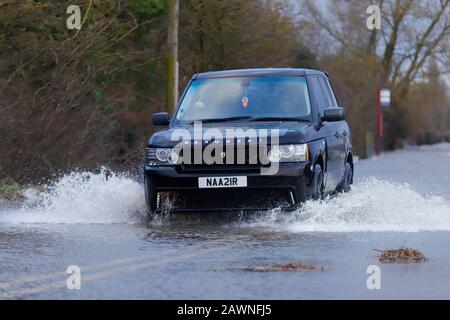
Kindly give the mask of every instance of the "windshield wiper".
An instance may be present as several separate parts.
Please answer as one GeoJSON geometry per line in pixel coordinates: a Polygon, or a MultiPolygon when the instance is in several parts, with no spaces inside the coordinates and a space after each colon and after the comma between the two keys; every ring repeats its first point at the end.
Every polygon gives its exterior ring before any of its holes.
{"type": "Polygon", "coordinates": [[[201,119],[190,122],[192,123],[196,122],[209,123],[214,123],[231,121],[246,120],[252,119],[252,117],[250,116],[238,116],[234,117],[225,118],[209,119],[201,119]]]}
{"type": "Polygon", "coordinates": [[[253,118],[249,121],[255,122],[272,121],[297,121],[308,122],[311,120],[307,118],[283,117],[260,117],[258,118],[253,118]]]}

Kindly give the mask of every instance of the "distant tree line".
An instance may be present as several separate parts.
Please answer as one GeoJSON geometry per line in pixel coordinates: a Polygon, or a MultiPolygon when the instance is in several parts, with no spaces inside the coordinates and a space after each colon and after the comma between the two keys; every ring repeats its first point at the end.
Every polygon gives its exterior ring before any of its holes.
{"type": "MultiPolygon", "coordinates": [[[[120,168],[132,167],[141,162],[146,141],[153,130],[151,123],[151,113],[165,110],[165,91],[167,42],[167,5],[165,0],[69,0],[5,0],[0,2],[0,178],[6,176],[21,182],[39,179],[61,171],[77,168],[93,168],[104,164],[120,168]],[[68,5],[79,5],[82,13],[81,30],[69,30],[66,26],[68,5]]],[[[284,0],[181,0],[180,5],[179,54],[180,70],[180,89],[184,88],[193,73],[211,70],[259,67],[321,67],[330,72],[340,99],[348,111],[357,153],[364,155],[366,147],[366,132],[374,130],[374,96],[376,87],[387,84],[395,88],[396,104],[388,117],[388,128],[406,127],[390,134],[404,139],[414,136],[423,128],[439,125],[444,130],[449,130],[448,91],[440,76],[442,62],[438,56],[445,39],[436,40],[439,35],[436,27],[421,47],[420,39],[411,44],[421,49],[417,59],[412,51],[402,60],[398,43],[405,40],[402,11],[412,14],[418,11],[403,7],[407,1],[390,1],[394,26],[400,20],[393,53],[378,54],[391,33],[373,35],[365,29],[364,7],[358,14],[362,20],[356,19],[351,11],[335,11],[342,15],[340,34],[331,29],[314,3],[301,2],[301,12],[297,14],[295,2],[284,0]],[[336,45],[329,49],[319,41],[325,35],[336,45]],[[443,115],[433,114],[433,119],[425,109],[438,108],[443,115]],[[434,67],[428,58],[423,61],[423,55],[436,56],[434,67]],[[413,60],[417,66],[410,73],[406,68],[413,60]],[[426,49],[433,46],[433,38],[437,44],[428,55],[426,49]]],[[[436,24],[441,28],[444,23],[442,16],[436,24]]],[[[388,148],[396,143],[386,142],[388,148]]],[[[445,5],[448,1],[436,1],[445,5]]]]}
{"type": "Polygon", "coordinates": [[[385,132],[383,142],[385,149],[392,150],[406,142],[433,143],[443,139],[450,139],[450,110],[449,89],[442,76],[450,76],[450,0],[351,0],[343,1],[333,0],[321,2],[321,8],[315,0],[299,0],[300,5],[299,18],[304,27],[302,33],[309,48],[318,56],[319,66],[328,70],[332,76],[341,100],[347,111],[354,135],[354,140],[358,154],[364,155],[364,151],[376,131],[377,90],[383,87],[391,88],[392,94],[392,105],[390,109],[383,111],[385,132]],[[368,16],[366,11],[369,5],[377,5],[381,10],[381,29],[369,30],[366,25],[368,16]]]}
{"type": "MultiPolygon", "coordinates": [[[[0,176],[9,176],[19,181],[43,178],[57,171],[78,168],[94,168],[100,164],[119,166],[133,165],[142,158],[146,140],[152,131],[151,114],[165,109],[164,93],[167,28],[166,20],[167,8],[164,0],[132,0],[72,1],[49,0],[45,1],[14,0],[0,2],[0,151],[0,176]],[[73,4],[81,6],[82,26],[80,30],[68,30],[66,26],[66,7],[73,4]]],[[[180,11],[180,89],[186,84],[193,73],[210,70],[247,67],[296,67],[314,63],[314,56],[303,46],[295,23],[284,11],[288,9],[279,1],[235,0],[182,0],[180,11]],[[299,61],[297,57],[305,57],[306,61],[299,61]]]]}

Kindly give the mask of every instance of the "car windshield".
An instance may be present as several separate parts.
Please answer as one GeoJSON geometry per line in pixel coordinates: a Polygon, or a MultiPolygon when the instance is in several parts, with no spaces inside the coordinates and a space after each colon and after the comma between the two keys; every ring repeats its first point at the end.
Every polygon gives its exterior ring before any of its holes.
{"type": "Polygon", "coordinates": [[[289,120],[302,121],[309,121],[311,114],[310,100],[305,77],[236,77],[230,78],[198,79],[192,82],[183,100],[175,118],[176,124],[190,123],[197,121],[213,122],[246,120],[251,121],[289,120]]]}

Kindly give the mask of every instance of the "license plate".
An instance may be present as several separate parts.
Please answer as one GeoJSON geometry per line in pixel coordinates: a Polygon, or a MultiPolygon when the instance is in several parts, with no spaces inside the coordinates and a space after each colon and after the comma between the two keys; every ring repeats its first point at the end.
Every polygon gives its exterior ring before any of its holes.
{"type": "Polygon", "coordinates": [[[247,177],[245,176],[240,176],[236,177],[203,177],[199,178],[199,187],[200,189],[211,188],[238,188],[247,187],[247,177]]]}

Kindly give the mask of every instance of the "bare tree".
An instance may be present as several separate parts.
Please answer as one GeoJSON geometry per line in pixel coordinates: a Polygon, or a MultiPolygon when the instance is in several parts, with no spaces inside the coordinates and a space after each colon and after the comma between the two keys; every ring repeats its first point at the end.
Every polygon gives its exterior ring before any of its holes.
{"type": "Polygon", "coordinates": [[[379,0],[374,2],[382,8],[382,29],[369,31],[364,24],[367,17],[365,9],[374,1],[349,0],[343,3],[339,1],[331,1],[326,9],[317,7],[317,2],[310,0],[305,0],[309,15],[303,17],[315,28],[325,33],[327,39],[339,44],[338,50],[347,50],[357,55],[371,53],[378,58],[383,68],[383,81],[392,86],[399,97],[406,95],[412,82],[418,77],[428,61],[433,57],[441,63],[443,72],[450,72],[449,68],[450,62],[448,53],[450,38],[450,0],[379,0]]]}

